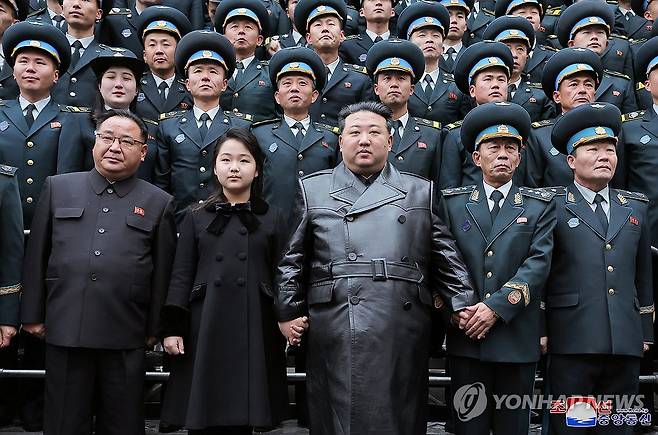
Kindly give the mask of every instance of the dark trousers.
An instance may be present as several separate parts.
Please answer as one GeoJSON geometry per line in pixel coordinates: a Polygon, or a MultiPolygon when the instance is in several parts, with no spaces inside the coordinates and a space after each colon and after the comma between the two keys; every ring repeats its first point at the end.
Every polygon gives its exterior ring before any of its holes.
{"type": "Polygon", "coordinates": [[[188,435],[252,435],[252,428],[244,426],[227,426],[225,427],[214,427],[198,430],[189,430],[188,435]]]}
{"type": "MultiPolygon", "coordinates": [[[[637,395],[639,390],[640,358],[627,356],[603,355],[561,355],[553,354],[549,356],[548,369],[548,380],[550,384],[550,392],[553,397],[567,396],[637,395]]],[[[566,414],[550,414],[550,433],[555,435],[570,434],[584,435],[601,434],[630,434],[634,431],[629,425],[618,426],[611,424],[607,426],[597,426],[593,428],[566,427],[566,414]]]]}
{"type": "Polygon", "coordinates": [[[529,431],[530,417],[530,408],[519,406],[514,409],[505,408],[505,401],[501,404],[500,409],[496,409],[496,402],[493,396],[511,395],[528,396],[533,395],[536,363],[506,363],[484,362],[471,358],[450,356],[450,370],[452,381],[452,390],[457,402],[460,397],[460,387],[470,384],[480,383],[485,387],[481,394],[486,394],[486,408],[478,415],[465,422],[458,409],[455,420],[455,434],[460,435],[489,435],[491,429],[494,434],[507,435],[527,435],[529,431]]]}
{"type": "Polygon", "coordinates": [[[127,350],[109,350],[63,347],[46,345],[46,389],[44,435],[88,435],[92,433],[92,417],[96,415],[95,434],[100,435],[140,435],[145,433],[143,411],[143,390],[145,369],[143,348],[127,350]]]}

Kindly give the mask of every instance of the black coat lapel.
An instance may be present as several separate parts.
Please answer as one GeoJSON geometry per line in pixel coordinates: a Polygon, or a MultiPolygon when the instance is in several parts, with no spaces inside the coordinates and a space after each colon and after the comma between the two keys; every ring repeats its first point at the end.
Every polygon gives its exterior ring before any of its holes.
{"type": "Polygon", "coordinates": [[[471,216],[479,230],[484,240],[487,241],[492,228],[491,215],[485,195],[484,190],[481,183],[479,183],[470,195],[469,200],[466,204],[467,210],[471,216]]]}

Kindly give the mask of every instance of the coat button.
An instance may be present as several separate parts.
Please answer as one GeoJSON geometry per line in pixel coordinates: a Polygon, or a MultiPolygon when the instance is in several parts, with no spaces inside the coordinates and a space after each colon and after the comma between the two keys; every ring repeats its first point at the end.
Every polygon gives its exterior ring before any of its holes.
{"type": "Polygon", "coordinates": [[[221,279],[216,279],[214,282],[215,287],[220,287],[222,282],[221,279]]]}
{"type": "Polygon", "coordinates": [[[236,284],[241,287],[244,286],[245,282],[244,278],[239,278],[236,280],[236,284]]]}
{"type": "Polygon", "coordinates": [[[348,259],[351,261],[355,261],[357,258],[357,254],[353,252],[350,252],[348,255],[348,259]]]}
{"type": "Polygon", "coordinates": [[[486,293],[484,296],[485,299],[487,299],[491,297],[491,294],[490,293],[486,293]]]}
{"type": "Polygon", "coordinates": [[[98,233],[103,234],[105,231],[105,229],[103,228],[99,228],[98,231],[98,233]]]}
{"type": "Polygon", "coordinates": [[[105,213],[109,212],[109,208],[105,207],[101,210],[105,213]]]}
{"type": "Polygon", "coordinates": [[[427,110],[430,111],[432,110],[432,106],[428,106],[427,110]]]}
{"type": "Polygon", "coordinates": [[[324,113],[320,115],[321,118],[325,118],[326,116],[324,113]]]}
{"type": "Polygon", "coordinates": [[[400,215],[397,220],[398,220],[398,222],[402,224],[406,222],[406,216],[402,215],[400,215]]]}
{"type": "Polygon", "coordinates": [[[33,198],[31,197],[27,197],[26,200],[27,203],[29,204],[33,203],[33,198]]]}
{"type": "Polygon", "coordinates": [[[26,180],[27,184],[33,184],[33,179],[31,178],[27,178],[26,180]]]}
{"type": "Polygon", "coordinates": [[[610,251],[612,249],[612,245],[608,243],[608,244],[605,245],[605,250],[610,251]]]}
{"type": "Polygon", "coordinates": [[[298,175],[301,177],[302,176],[304,176],[304,171],[300,171],[302,170],[298,171],[298,175]]]}
{"type": "Polygon", "coordinates": [[[487,257],[489,257],[493,256],[494,252],[493,251],[489,251],[486,253],[487,257]]]}
{"type": "Polygon", "coordinates": [[[242,235],[246,235],[247,233],[247,229],[245,228],[240,228],[239,233],[242,235]]]}
{"type": "Polygon", "coordinates": [[[358,305],[360,301],[359,297],[357,296],[351,296],[350,299],[350,303],[353,305],[358,305]]]}
{"type": "Polygon", "coordinates": [[[200,183],[199,186],[201,188],[205,188],[205,183],[200,183]]]}
{"type": "Polygon", "coordinates": [[[234,98],[238,98],[239,94],[238,93],[234,93],[234,98]]]}
{"type": "Polygon", "coordinates": [[[221,261],[223,260],[223,255],[221,254],[217,254],[216,257],[216,261],[220,262],[221,261]]]}
{"type": "Polygon", "coordinates": [[[240,252],[239,254],[238,252],[237,258],[242,261],[246,260],[247,256],[246,253],[242,252],[240,252]]]}
{"type": "Polygon", "coordinates": [[[613,295],[615,294],[615,290],[612,288],[611,287],[608,291],[609,295],[613,295]]]}
{"type": "Polygon", "coordinates": [[[613,272],[614,270],[613,266],[608,266],[607,268],[608,272],[613,272]]]}
{"type": "Polygon", "coordinates": [[[208,153],[207,150],[204,150],[201,152],[202,156],[207,156],[208,153]]]}
{"type": "Polygon", "coordinates": [[[97,279],[97,275],[94,273],[93,272],[90,276],[90,278],[92,281],[96,281],[97,279]]]}
{"type": "Polygon", "coordinates": [[[28,166],[32,166],[34,165],[34,161],[32,159],[28,159],[26,163],[27,163],[28,166]]]}
{"type": "Polygon", "coordinates": [[[354,221],[354,216],[350,215],[351,216],[346,216],[346,221],[350,222],[354,221]]]}
{"type": "Polygon", "coordinates": [[[109,194],[115,193],[113,192],[115,191],[111,188],[109,188],[105,191],[109,194]]]}
{"type": "Polygon", "coordinates": [[[72,97],[75,97],[76,95],[76,93],[75,92],[71,92],[68,94],[72,97]]]}
{"type": "Polygon", "coordinates": [[[94,250],[94,254],[95,256],[99,256],[101,255],[101,251],[97,250],[95,252],[94,250]]]}
{"type": "Polygon", "coordinates": [[[74,77],[70,79],[71,83],[75,83],[77,82],[77,78],[75,77],[74,77]]]}
{"type": "Polygon", "coordinates": [[[403,308],[405,311],[409,311],[412,307],[412,303],[408,301],[403,304],[403,308]]]}
{"type": "Polygon", "coordinates": [[[325,103],[328,101],[326,97],[323,97],[322,102],[325,103]]]}
{"type": "Polygon", "coordinates": [[[396,158],[400,161],[403,161],[404,159],[404,157],[403,156],[399,156],[396,158]]]}
{"type": "Polygon", "coordinates": [[[206,171],[206,168],[204,167],[200,167],[199,169],[202,173],[206,171]]]}
{"type": "Polygon", "coordinates": [[[491,278],[493,275],[493,273],[489,271],[488,273],[487,271],[486,278],[491,278]]]}
{"type": "Polygon", "coordinates": [[[299,154],[297,157],[300,161],[304,159],[302,158],[304,158],[302,154],[299,154]]]}
{"type": "Polygon", "coordinates": [[[30,148],[32,148],[34,145],[35,144],[31,141],[29,141],[25,144],[30,148]]]}

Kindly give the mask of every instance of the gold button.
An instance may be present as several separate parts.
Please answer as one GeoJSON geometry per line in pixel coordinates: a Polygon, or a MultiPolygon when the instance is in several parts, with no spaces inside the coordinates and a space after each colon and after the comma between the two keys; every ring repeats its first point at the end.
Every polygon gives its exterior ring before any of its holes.
{"type": "Polygon", "coordinates": [[[30,159],[28,161],[27,159],[27,164],[28,166],[32,166],[34,165],[34,161],[30,159]]]}
{"type": "Polygon", "coordinates": [[[612,249],[612,248],[611,244],[606,244],[605,246],[605,250],[609,250],[608,251],[612,249]]]}
{"type": "Polygon", "coordinates": [[[34,145],[35,144],[31,141],[29,141],[26,143],[27,147],[28,147],[32,148],[34,145]]]}
{"type": "Polygon", "coordinates": [[[486,298],[484,299],[487,299],[491,297],[491,294],[490,293],[486,293],[484,297],[486,298]]]}
{"type": "Polygon", "coordinates": [[[304,172],[300,170],[298,173],[298,175],[301,176],[299,177],[304,176],[304,172]]]}
{"type": "Polygon", "coordinates": [[[608,272],[613,272],[614,270],[613,266],[608,266],[607,268],[608,272]]]}
{"type": "Polygon", "coordinates": [[[234,97],[237,98],[238,98],[239,95],[236,91],[236,93],[234,93],[234,97]]]}
{"type": "Polygon", "coordinates": [[[611,287],[608,291],[608,292],[610,295],[614,295],[615,294],[615,290],[612,288],[611,287]]]}
{"type": "Polygon", "coordinates": [[[29,204],[33,203],[33,198],[31,197],[27,197],[26,200],[27,203],[29,204]]]}
{"type": "Polygon", "coordinates": [[[301,154],[298,155],[298,160],[301,160],[299,161],[303,160],[303,155],[301,154]]]}
{"type": "Polygon", "coordinates": [[[206,168],[204,167],[200,167],[200,172],[205,172],[206,170],[206,168]]]}
{"type": "Polygon", "coordinates": [[[399,156],[396,158],[400,161],[403,161],[404,159],[404,157],[403,156],[399,156]]]}
{"type": "Polygon", "coordinates": [[[26,184],[33,184],[33,179],[31,178],[27,178],[26,182],[28,183],[26,184]]]}
{"type": "Polygon", "coordinates": [[[487,278],[491,278],[493,275],[493,273],[491,272],[487,272],[486,276],[487,278]]]}
{"type": "Polygon", "coordinates": [[[494,252],[493,254],[493,251],[488,251],[486,255],[489,257],[493,256],[494,252]]]}
{"type": "Polygon", "coordinates": [[[428,109],[426,110],[431,111],[432,110],[432,106],[428,106],[428,109]]]}

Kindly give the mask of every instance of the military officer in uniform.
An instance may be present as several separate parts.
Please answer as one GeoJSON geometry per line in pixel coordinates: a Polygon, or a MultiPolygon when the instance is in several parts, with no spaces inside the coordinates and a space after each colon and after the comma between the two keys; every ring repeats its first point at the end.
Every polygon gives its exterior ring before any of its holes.
{"type": "Polygon", "coordinates": [[[465,117],[461,131],[463,144],[483,173],[483,180],[477,184],[442,191],[441,217],[453,234],[473,279],[477,294],[477,303],[461,312],[449,330],[447,345],[453,389],[457,390],[467,384],[481,382],[486,392],[488,405],[482,414],[468,421],[455,419],[455,434],[473,435],[494,433],[525,435],[529,433],[530,410],[527,406],[516,409],[495,409],[492,394],[532,395],[534,385],[536,364],[540,357],[540,301],[550,265],[553,245],[552,232],[555,225],[555,205],[552,201],[553,193],[517,186],[511,179],[520,162],[522,143],[526,142],[530,129],[530,117],[521,106],[504,101],[477,106],[465,117]]]}
{"type": "Polygon", "coordinates": [[[143,118],[157,121],[161,114],[177,110],[188,110],[192,104],[191,97],[185,86],[184,76],[176,73],[174,61],[174,56],[177,42],[191,30],[191,25],[186,16],[174,8],[158,5],[147,8],[140,16],[140,20],[138,24],[138,32],[143,43],[144,59],[150,69],[141,78],[141,91],[137,98],[136,113],[143,118]]]}
{"type": "Polygon", "coordinates": [[[283,111],[283,117],[254,124],[253,131],[266,157],[264,168],[264,195],[269,204],[275,205],[283,210],[291,210],[293,197],[289,193],[295,189],[300,177],[320,170],[331,169],[338,163],[338,149],[337,128],[315,122],[309,114],[310,105],[318,98],[319,92],[326,82],[326,74],[323,63],[317,54],[310,49],[299,47],[295,48],[282,49],[273,56],[270,62],[271,81],[276,87],[274,98],[283,111]]]}
{"type": "Polygon", "coordinates": [[[193,31],[181,39],[176,50],[176,69],[187,78],[186,82],[193,99],[193,107],[186,111],[162,114],[156,139],[158,148],[154,184],[173,194],[177,218],[181,219],[186,207],[206,199],[214,191],[216,182],[213,172],[214,165],[213,161],[214,147],[216,140],[231,127],[249,127],[251,116],[233,112],[223,112],[219,106],[221,92],[226,88],[227,80],[235,70],[235,52],[230,42],[225,37],[214,32],[204,31],[193,31]]]}
{"type": "Polygon", "coordinates": [[[528,20],[522,17],[514,16],[501,16],[490,23],[484,33],[484,39],[506,43],[511,52],[514,60],[514,64],[508,86],[508,100],[522,106],[529,114],[533,122],[554,117],[554,106],[542,90],[540,83],[531,83],[523,71],[528,62],[531,49],[535,44],[535,33],[532,26],[528,20]]]}
{"type": "MultiPolygon", "coordinates": [[[[621,115],[617,107],[604,103],[589,103],[575,108],[558,120],[552,134],[553,145],[567,156],[569,166],[574,172],[574,180],[556,198],[557,224],[554,233],[554,253],[549,278],[545,287],[546,319],[549,358],[548,371],[549,388],[554,397],[613,395],[613,397],[638,394],[641,357],[653,340],[653,324],[654,302],[651,280],[650,227],[647,213],[648,199],[644,194],[614,189],[609,185],[617,165],[615,147],[621,126],[621,115]]],[[[566,427],[565,414],[551,414],[550,431],[555,434],[572,433],[573,429],[566,427]]],[[[618,426],[611,421],[608,426],[597,426],[596,433],[633,434],[633,426],[626,425],[618,426]]],[[[615,399],[611,405],[613,415],[620,406],[615,399]]]]}
{"type": "Polygon", "coordinates": [[[215,17],[215,27],[216,31],[226,36],[234,46],[236,58],[236,70],[228,80],[228,85],[221,98],[222,109],[251,114],[258,121],[274,118],[276,112],[273,96],[274,91],[269,76],[267,62],[256,59],[255,54],[256,48],[262,44],[265,38],[269,36],[270,24],[267,11],[260,0],[224,0],[218,6],[215,17]]]}
{"type": "Polygon", "coordinates": [[[294,21],[294,11],[298,0],[282,0],[282,6],[285,9],[286,15],[290,23],[290,31],[286,33],[272,36],[266,44],[269,56],[271,56],[282,48],[295,47],[305,47],[307,43],[305,36],[300,33],[296,27],[294,21]]]}
{"type": "Polygon", "coordinates": [[[616,28],[622,27],[624,35],[628,37],[631,42],[636,40],[647,39],[651,37],[653,26],[655,6],[651,7],[651,1],[639,0],[630,0],[629,10],[622,11],[620,6],[615,9],[616,28]]]}
{"type": "Polygon", "coordinates": [[[360,34],[347,37],[345,41],[340,45],[339,52],[340,57],[347,63],[356,65],[365,66],[367,54],[368,50],[376,43],[380,41],[389,39],[391,36],[391,30],[395,31],[395,29],[390,27],[392,18],[396,15],[393,9],[393,0],[361,0],[360,16],[364,18],[366,27],[360,34]]]}
{"type": "Polygon", "coordinates": [[[410,116],[408,109],[408,101],[424,72],[424,58],[421,50],[411,42],[399,39],[391,39],[377,43],[369,50],[366,65],[374,83],[374,90],[380,101],[392,111],[392,140],[388,158],[389,162],[402,171],[416,174],[437,183],[441,166],[442,136],[440,123],[410,116]]]}
{"type": "Polygon", "coordinates": [[[528,80],[533,83],[539,83],[541,80],[541,74],[544,66],[547,61],[557,50],[549,46],[543,45],[544,40],[539,38],[543,35],[541,22],[546,10],[545,2],[541,0],[500,0],[496,2],[496,17],[500,17],[508,15],[526,18],[531,24],[534,31],[535,40],[531,46],[528,59],[523,72],[528,76],[528,80]]]}
{"type": "Polygon", "coordinates": [[[63,14],[62,6],[59,0],[47,0],[42,7],[32,12],[27,16],[27,20],[30,21],[39,22],[45,24],[51,24],[66,34],[67,26],[65,18],[63,14]]]}
{"type": "Polygon", "coordinates": [[[62,74],[53,89],[53,97],[57,103],[65,105],[88,107],[92,106],[96,90],[96,77],[89,64],[93,58],[101,52],[99,37],[96,33],[95,28],[96,21],[101,19],[107,11],[111,8],[113,0],[101,0],[82,2],[75,0],[63,0],[63,12],[67,22],[67,29],[66,36],[70,46],[71,60],[68,70],[62,74]]]}
{"type": "Polygon", "coordinates": [[[322,60],[327,70],[327,81],[316,101],[311,107],[310,113],[312,118],[329,125],[338,126],[338,112],[345,106],[356,102],[370,100],[374,98],[372,91],[372,83],[364,68],[359,66],[344,63],[339,56],[339,46],[345,38],[343,30],[346,23],[347,8],[343,0],[301,0],[295,7],[295,22],[298,29],[304,29],[307,41],[322,60]]]}
{"type": "Polygon", "coordinates": [[[122,8],[116,7],[109,10],[107,16],[103,17],[103,31],[101,37],[101,42],[111,46],[126,48],[139,56],[143,50],[142,41],[143,36],[139,31],[139,27],[140,15],[146,11],[153,2],[150,0],[135,0],[134,4],[126,8],[122,8]]]}
{"type": "Polygon", "coordinates": [[[106,434],[144,434],[142,402],[145,367],[145,347],[153,347],[159,330],[159,314],[165,298],[175,251],[176,237],[172,196],[135,176],[146,149],[146,128],[137,116],[127,111],[109,111],[98,118],[94,150],[95,168],[90,171],[48,177],[39,202],[27,248],[21,310],[23,329],[46,342],[46,371],[45,434],[92,433],[92,418],[95,413],[95,432],[106,434]]]}
{"type": "Polygon", "coordinates": [[[440,68],[443,63],[443,42],[450,26],[450,15],[447,9],[441,3],[422,0],[411,4],[400,15],[398,21],[398,34],[400,38],[408,39],[422,50],[425,62],[425,70],[408,102],[409,113],[414,116],[446,124],[461,120],[470,107],[468,100],[458,88],[454,82],[453,76],[440,68]]]}
{"type": "MultiPolygon", "coordinates": [[[[0,47],[4,33],[8,27],[17,22],[25,20],[28,7],[27,0],[0,0],[0,47]]],[[[0,52],[0,99],[6,100],[18,97],[18,88],[10,65],[5,59],[3,54],[0,52]]]]}
{"type": "MultiPolygon", "coordinates": [[[[508,91],[508,82],[513,66],[513,57],[507,46],[501,42],[483,41],[468,47],[459,57],[455,69],[455,81],[460,90],[471,97],[475,106],[491,102],[507,101],[508,91]]],[[[458,187],[477,183],[481,178],[481,172],[474,164],[471,156],[465,149],[461,141],[461,120],[445,126],[446,132],[443,144],[443,152],[439,183],[440,188],[458,187]]],[[[514,172],[516,177],[522,177],[522,168],[514,172]]]]}
{"type": "Polygon", "coordinates": [[[479,42],[483,40],[483,33],[488,25],[495,17],[493,10],[487,9],[482,1],[472,1],[467,21],[466,45],[471,45],[476,42],[479,42]]]}
{"type": "MultiPolygon", "coordinates": [[[[525,185],[533,187],[565,186],[571,182],[572,172],[567,164],[565,155],[561,154],[553,144],[550,138],[556,122],[561,116],[580,105],[594,102],[599,89],[604,85],[606,79],[604,75],[600,57],[590,50],[582,48],[568,48],[562,50],[551,58],[544,69],[542,80],[542,86],[546,95],[551,97],[555,103],[559,114],[557,118],[533,123],[527,149],[527,164],[525,185]]],[[[623,168],[619,167],[614,185],[623,185],[623,168]]]]}
{"type": "Polygon", "coordinates": [[[444,62],[441,63],[441,67],[446,72],[451,74],[454,72],[455,64],[457,58],[465,47],[465,42],[467,39],[467,18],[473,6],[473,0],[441,0],[440,3],[444,5],[449,13],[450,19],[450,23],[443,42],[443,54],[444,62]]]}

